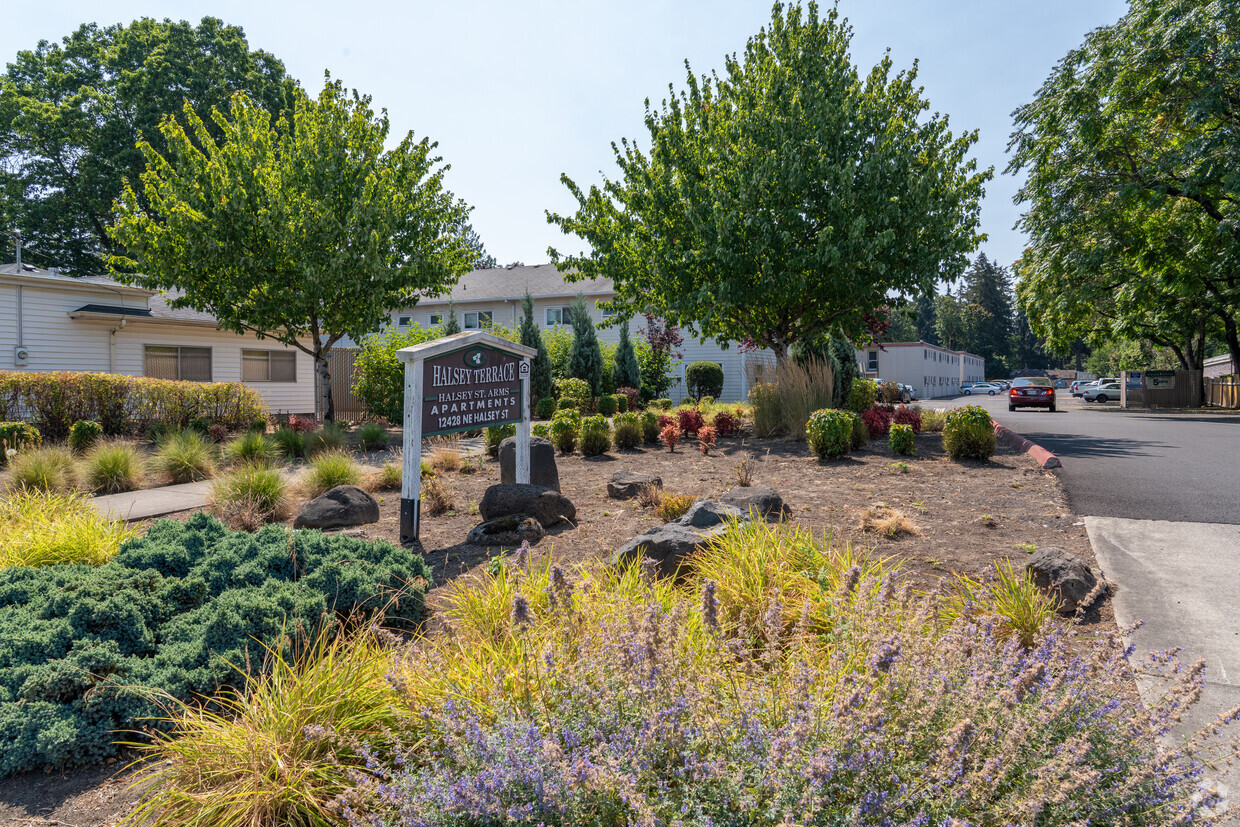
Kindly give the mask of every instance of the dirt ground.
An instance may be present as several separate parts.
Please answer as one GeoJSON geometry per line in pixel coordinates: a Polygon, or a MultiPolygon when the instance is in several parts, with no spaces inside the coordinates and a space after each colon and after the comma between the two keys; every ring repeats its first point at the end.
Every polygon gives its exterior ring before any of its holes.
{"type": "MultiPolygon", "coordinates": [[[[742,437],[723,439],[709,457],[684,442],[674,453],[652,448],[587,459],[577,455],[557,458],[562,491],[577,507],[577,523],[553,528],[539,545],[565,567],[608,556],[625,541],[660,522],[651,509],[607,497],[607,480],[622,468],[661,476],[667,493],[690,494],[696,499],[716,498],[735,486],[738,462],[752,456],[757,468],[753,484],[776,489],[791,509],[789,520],[840,542],[848,541],[901,562],[903,573],[920,588],[933,588],[954,573],[981,577],[1003,558],[1011,558],[1016,566],[1037,547],[1059,546],[1096,567],[1083,522],[1069,511],[1059,480],[1027,457],[1004,448],[989,462],[954,462],[946,457],[939,434],[920,434],[913,457],[895,457],[881,440],[844,460],[819,463],[804,443],[742,437]],[[861,529],[865,510],[885,507],[900,510],[911,522],[916,533],[890,537],[861,529]]],[[[29,774],[0,781],[0,825],[111,826],[132,807],[137,795],[116,766],[50,774],[29,774]]],[[[487,487],[499,481],[498,462],[487,459],[472,463],[473,473],[450,472],[443,475],[455,507],[446,515],[422,518],[421,545],[436,582],[429,602],[433,608],[439,591],[457,577],[481,566],[501,550],[465,545],[466,534],[481,521],[476,507],[487,487]]],[[[361,530],[364,537],[399,542],[399,491],[379,492],[381,520],[361,530]]],[[[1105,603],[1081,632],[1114,627],[1105,603]]],[[[379,465],[391,455],[376,453],[362,459],[369,465],[379,465]]]]}

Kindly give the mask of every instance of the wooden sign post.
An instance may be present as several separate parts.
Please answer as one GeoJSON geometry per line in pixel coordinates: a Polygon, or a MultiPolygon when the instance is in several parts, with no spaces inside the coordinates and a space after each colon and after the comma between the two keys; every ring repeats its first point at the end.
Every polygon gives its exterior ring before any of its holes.
{"type": "Polygon", "coordinates": [[[530,482],[530,360],[537,351],[483,331],[468,331],[396,351],[405,366],[403,459],[400,534],[402,545],[411,545],[419,538],[420,510],[421,446],[424,437],[516,423],[516,482],[530,482]]]}

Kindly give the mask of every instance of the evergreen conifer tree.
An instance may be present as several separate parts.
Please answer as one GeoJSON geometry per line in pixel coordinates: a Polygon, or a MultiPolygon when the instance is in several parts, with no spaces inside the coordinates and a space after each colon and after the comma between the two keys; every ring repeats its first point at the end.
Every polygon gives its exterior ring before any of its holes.
{"type": "Polygon", "coordinates": [[[965,349],[985,359],[988,368],[1003,369],[1009,354],[1014,325],[1013,294],[1007,270],[988,259],[982,252],[964,276],[964,286],[959,297],[973,308],[971,316],[978,321],[965,343],[965,349]]]}
{"type": "Polygon", "coordinates": [[[569,359],[568,372],[570,377],[585,380],[590,386],[595,397],[604,393],[603,382],[603,359],[595,328],[583,296],[579,294],[572,308],[572,324],[574,337],[569,359]]]}
{"type": "Polygon", "coordinates": [[[447,336],[462,332],[456,315],[454,303],[450,301],[448,308],[447,320],[443,324],[443,335],[447,336]]]}
{"type": "Polygon", "coordinates": [[[640,369],[629,333],[629,327],[627,319],[620,328],[620,336],[615,358],[613,373],[614,382],[617,388],[625,387],[639,389],[641,385],[640,369]]]}
{"type": "Polygon", "coordinates": [[[553,392],[552,366],[549,355],[541,334],[536,325],[534,317],[534,303],[531,294],[527,291],[522,301],[524,315],[520,328],[520,343],[537,351],[531,362],[530,391],[530,402],[531,408],[540,399],[551,396],[553,392]]]}

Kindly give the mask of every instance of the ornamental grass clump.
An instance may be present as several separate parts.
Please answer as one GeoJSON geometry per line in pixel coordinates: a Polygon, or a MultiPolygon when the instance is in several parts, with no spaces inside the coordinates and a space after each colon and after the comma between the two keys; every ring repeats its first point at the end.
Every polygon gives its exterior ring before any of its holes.
{"type": "Polygon", "coordinates": [[[811,450],[821,460],[844,457],[853,446],[856,415],[847,411],[832,409],[821,409],[813,413],[806,424],[806,430],[811,450]]]}
{"type": "Polygon", "coordinates": [[[611,428],[604,415],[599,414],[584,418],[581,424],[580,447],[583,456],[588,457],[605,455],[611,446],[612,437],[611,428]]]}
{"type": "Polygon", "coordinates": [[[908,424],[892,424],[889,431],[888,444],[893,453],[897,455],[912,455],[915,450],[915,436],[913,426],[908,424]]]}
{"type": "Polygon", "coordinates": [[[183,430],[166,434],[161,440],[151,463],[152,470],[167,476],[173,484],[189,483],[210,478],[216,473],[216,451],[209,439],[194,431],[183,430]]]}
{"type": "Polygon", "coordinates": [[[304,457],[306,450],[306,442],[304,433],[292,429],[286,426],[281,426],[274,431],[271,438],[281,456],[290,459],[304,457]]]}
{"type": "Polygon", "coordinates": [[[949,624],[961,618],[976,620],[989,618],[996,622],[996,636],[1000,638],[1011,636],[1027,648],[1033,646],[1043,630],[1056,615],[1059,606],[1058,601],[1039,588],[1025,570],[1016,571],[1009,559],[995,564],[994,571],[986,578],[978,580],[957,574],[953,588],[943,597],[938,606],[938,616],[941,622],[949,624]]]}
{"type": "Polygon", "coordinates": [[[145,480],[145,463],[143,454],[132,444],[115,441],[103,441],[91,448],[83,460],[81,468],[81,478],[83,487],[90,492],[103,495],[121,493],[141,488],[145,480]]]}
{"type": "Polygon", "coordinates": [[[58,446],[26,448],[10,458],[10,477],[9,484],[12,488],[30,491],[41,491],[53,493],[68,493],[75,490],[78,482],[78,467],[75,459],[68,447],[58,446]]]}
{"type": "Polygon", "coordinates": [[[281,448],[270,436],[254,431],[247,431],[225,445],[222,453],[229,464],[251,464],[272,465],[281,455],[281,448]]]}
{"type": "Polygon", "coordinates": [[[345,447],[346,439],[346,429],[337,423],[327,422],[322,427],[306,434],[306,456],[312,456],[325,451],[341,450],[345,447]]]}
{"type": "Polygon", "coordinates": [[[1082,639],[1057,626],[1046,626],[1029,649],[998,633],[995,623],[964,618],[940,626],[934,595],[918,597],[877,560],[794,531],[757,524],[689,560],[689,577],[655,579],[656,564],[562,572],[553,564],[502,563],[498,570],[452,586],[445,615],[449,630],[407,646],[393,682],[408,708],[419,711],[392,740],[376,738],[354,788],[334,802],[348,825],[685,824],[786,825],[788,813],[806,825],[1083,824],[1162,824],[1207,821],[1218,796],[1201,795],[1201,738],[1176,747],[1158,743],[1202,687],[1202,668],[1180,668],[1164,653],[1146,665],[1156,686],[1144,702],[1130,691],[1135,676],[1118,635],[1082,639]]]}
{"type": "Polygon", "coordinates": [[[287,482],[282,472],[276,469],[258,465],[242,465],[217,479],[212,488],[209,498],[210,511],[234,528],[250,531],[256,530],[266,523],[280,521],[286,518],[291,508],[287,482]]]}
{"type": "Polygon", "coordinates": [[[18,491],[0,500],[0,569],[16,566],[43,566],[61,564],[100,565],[111,558],[123,542],[136,534],[136,528],[129,527],[122,521],[105,518],[80,495],[29,491],[18,491]]]}
{"type": "Polygon", "coordinates": [[[948,409],[944,408],[920,410],[921,429],[927,432],[936,433],[940,433],[944,430],[948,409]]]}
{"type": "Polygon", "coordinates": [[[945,417],[944,432],[944,446],[951,458],[957,460],[966,459],[985,461],[995,454],[996,442],[993,423],[986,409],[977,405],[968,405],[952,411],[945,417]]]}
{"type": "Polygon", "coordinates": [[[365,423],[358,428],[358,443],[362,450],[371,451],[386,448],[389,443],[389,437],[386,429],[380,422],[370,421],[365,423]]]}
{"type": "Polygon", "coordinates": [[[317,497],[338,486],[342,485],[359,486],[363,476],[361,467],[351,455],[343,451],[332,451],[318,454],[309,461],[308,468],[302,480],[302,486],[307,496],[312,498],[317,497]]]}

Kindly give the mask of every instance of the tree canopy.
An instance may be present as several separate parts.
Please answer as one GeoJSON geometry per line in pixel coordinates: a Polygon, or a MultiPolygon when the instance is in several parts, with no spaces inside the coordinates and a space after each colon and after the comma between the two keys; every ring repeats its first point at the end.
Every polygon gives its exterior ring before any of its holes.
{"type": "Polygon", "coordinates": [[[790,344],[838,329],[851,336],[865,335],[864,313],[932,291],[936,282],[958,277],[978,241],[979,200],[991,171],[978,172],[969,154],[977,133],[952,136],[946,117],[932,113],[916,82],[917,69],[894,73],[888,56],[862,77],[847,54],[852,31],[833,8],[822,18],[813,2],[806,6],[775,4],[770,25],[749,39],[742,57],[727,56],[724,73],[696,77],[686,62],[686,90],[671,93],[658,110],[645,103],[649,150],[625,139],[612,147],[620,176],[584,190],[566,175],[560,177],[579,203],[574,215],[548,214],[548,221],[588,242],[592,251],[569,256],[548,250],[569,280],[610,277],[617,293],[607,307],[625,316],[654,309],[671,324],[722,344],[744,339],[784,357],[790,344]]]}
{"type": "Polygon", "coordinates": [[[58,43],[42,41],[32,50],[19,52],[0,81],[0,224],[20,230],[36,262],[82,275],[105,272],[107,256],[121,251],[107,232],[113,203],[122,193],[125,179],[136,182],[147,166],[138,142],[143,139],[161,156],[167,150],[160,124],[166,116],[180,117],[185,105],[205,124],[208,133],[217,140],[222,134],[210,116],[213,107],[227,108],[232,93],[243,92],[269,112],[279,113],[291,108],[298,88],[278,59],[263,51],[250,49],[242,29],[205,16],[199,24],[142,18],[127,25],[84,25],[58,43]]]}
{"type": "Polygon", "coordinates": [[[317,99],[299,95],[292,115],[276,118],[242,92],[233,96],[228,117],[217,110],[211,116],[222,138],[218,144],[204,121],[187,105],[182,123],[169,117],[160,126],[168,151],[162,155],[147,141],[139,145],[148,164],[140,179],[145,199],[127,185],[117,206],[113,236],[128,252],[112,260],[120,278],[152,288],[174,291],[173,304],[213,313],[223,329],[273,338],[312,355],[321,381],[323,416],[333,418],[326,354],[345,336],[358,340],[381,326],[391,309],[413,306],[421,295],[441,295],[468,269],[475,253],[458,230],[470,210],[442,186],[446,169],[429,138],[416,141],[410,132],[392,149],[384,149],[389,126],[386,111],[376,116],[367,97],[347,93],[339,81],[328,81],[317,99]]]}
{"type": "Polygon", "coordinates": [[[1019,225],[1030,234],[1030,246],[1017,265],[1020,303],[1034,330],[1060,346],[1081,335],[1098,344],[1109,339],[1139,337],[1174,349],[1183,367],[1198,367],[1206,338],[1217,328],[1235,359],[1240,359],[1240,227],[1240,143],[1235,137],[1240,115],[1240,55],[1234,36],[1240,28],[1240,6],[1234,3],[1204,3],[1193,0],[1132,0],[1129,12],[1115,24],[1094,31],[1056,66],[1033,101],[1016,111],[1009,171],[1029,173],[1016,201],[1028,205],[1019,225]]]}

